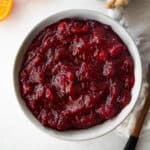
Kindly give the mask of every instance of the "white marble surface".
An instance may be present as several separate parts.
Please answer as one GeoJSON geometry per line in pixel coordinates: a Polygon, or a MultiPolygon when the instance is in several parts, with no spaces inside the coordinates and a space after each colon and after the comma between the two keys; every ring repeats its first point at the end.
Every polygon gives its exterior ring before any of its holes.
{"type": "MultiPolygon", "coordinates": [[[[99,0],[78,0],[74,1],[68,0],[14,0],[15,2],[13,11],[9,18],[0,24],[0,70],[0,98],[1,96],[0,105],[0,150],[24,150],[28,149],[33,150],[50,150],[48,149],[57,150],[64,150],[69,149],[74,150],[78,149],[79,150],[119,150],[123,149],[127,139],[123,137],[118,136],[115,131],[111,132],[111,133],[100,138],[88,141],[82,142],[69,142],[56,139],[50,136],[44,134],[33,126],[22,113],[17,102],[13,91],[12,74],[13,65],[15,56],[22,41],[26,35],[39,21],[53,13],[61,10],[73,8],[84,8],[97,10],[108,15],[108,11],[103,7],[103,1],[99,0]]],[[[132,0],[130,6],[126,10],[125,15],[128,19],[128,23],[130,27],[129,30],[134,37],[140,36],[145,37],[150,39],[150,11],[148,11],[150,4],[150,0],[132,0]],[[147,12],[143,10],[147,8],[147,12]]],[[[147,130],[141,137],[136,150],[149,150],[150,144],[150,132],[147,130]]],[[[144,68],[150,59],[149,44],[148,40],[144,40],[142,45],[140,46],[141,54],[143,60],[144,68]]]]}

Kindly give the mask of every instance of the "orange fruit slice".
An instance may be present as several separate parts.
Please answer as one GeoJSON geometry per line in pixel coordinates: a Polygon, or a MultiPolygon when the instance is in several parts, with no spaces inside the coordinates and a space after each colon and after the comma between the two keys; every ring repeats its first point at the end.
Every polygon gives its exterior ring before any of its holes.
{"type": "Polygon", "coordinates": [[[12,9],[13,1],[14,0],[0,0],[0,21],[4,20],[10,13],[12,9]]]}

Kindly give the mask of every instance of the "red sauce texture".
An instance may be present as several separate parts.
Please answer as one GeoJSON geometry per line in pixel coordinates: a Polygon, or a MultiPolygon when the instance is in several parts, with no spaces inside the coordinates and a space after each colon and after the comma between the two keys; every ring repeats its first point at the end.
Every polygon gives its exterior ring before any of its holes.
{"type": "Polygon", "coordinates": [[[100,124],[107,120],[114,118],[131,100],[131,91],[134,84],[134,65],[133,60],[129,52],[127,47],[112,29],[110,26],[101,23],[93,20],[85,20],[77,18],[66,18],[44,28],[31,43],[26,52],[21,66],[18,80],[19,80],[20,91],[21,95],[27,106],[36,118],[40,121],[42,125],[62,131],[70,129],[75,129],[88,128],[95,125],[100,124]]]}

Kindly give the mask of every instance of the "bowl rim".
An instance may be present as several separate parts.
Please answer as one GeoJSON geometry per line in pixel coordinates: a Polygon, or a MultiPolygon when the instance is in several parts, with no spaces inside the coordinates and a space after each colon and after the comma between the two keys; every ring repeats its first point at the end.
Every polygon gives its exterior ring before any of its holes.
{"type": "MultiPolygon", "coordinates": [[[[93,139],[103,136],[109,133],[113,130],[118,126],[126,119],[133,109],[138,99],[140,93],[142,82],[142,70],[141,59],[139,54],[138,49],[133,39],[132,39],[130,34],[117,22],[111,18],[95,10],[85,9],[69,9],[61,11],[60,11],[56,13],[52,14],[41,21],[32,28],[26,35],[20,46],[18,51],[16,55],[13,67],[13,82],[14,92],[20,108],[25,115],[32,124],[39,129],[48,135],[52,135],[54,137],[64,140],[77,141],[81,141],[93,139]],[[117,27],[126,35],[128,43],[133,45],[135,52],[134,52],[136,56],[134,56],[138,59],[136,61],[132,54],[132,58],[136,64],[136,68],[138,64],[138,79],[136,82],[138,82],[137,88],[135,93],[136,93],[134,97],[134,102],[132,102],[132,106],[125,114],[121,120],[120,116],[120,120],[117,122],[116,120],[116,124],[111,126],[111,129],[109,126],[106,131],[102,133],[96,132],[90,136],[87,134],[85,134],[89,136],[85,136],[80,137],[78,136],[74,136],[74,134],[70,133],[67,131],[61,132],[53,130],[55,129],[48,128],[48,129],[44,127],[36,120],[32,114],[25,105],[23,100],[22,99],[18,90],[17,83],[18,75],[16,78],[16,72],[18,65],[18,64],[21,65],[22,59],[20,60],[20,64],[18,63],[19,60],[21,55],[25,55],[21,53],[23,48],[26,42],[32,34],[32,38],[31,42],[35,36],[44,27],[48,25],[44,25],[44,23],[48,22],[53,19],[57,17],[61,19],[55,19],[58,20],[69,17],[71,13],[72,15],[74,15],[71,17],[79,17],[84,18],[88,18],[88,14],[89,15],[94,16],[95,16],[100,19],[105,19],[106,22],[110,22],[111,27],[112,25],[117,27]],[[67,132],[68,136],[61,134],[63,133],[67,134],[65,133],[67,132]],[[64,13],[66,17],[61,17],[64,13]],[[35,34],[32,33],[37,32],[35,31],[40,30],[35,34]],[[87,16],[85,17],[85,13],[87,16]]],[[[120,114],[123,113],[123,112],[125,108],[131,106],[130,102],[115,118],[105,122],[102,124],[96,126],[98,129],[101,126],[106,124],[106,122],[114,121],[114,119],[119,118],[120,114]]],[[[77,132],[86,132],[90,131],[95,127],[91,127],[91,128],[73,131],[74,133],[77,132]]],[[[119,33],[116,34],[124,41],[119,33]]],[[[131,53],[131,49],[128,48],[130,53],[131,53]]],[[[134,71],[135,78],[137,75],[134,71]]],[[[53,24],[57,21],[52,21],[53,24]]],[[[98,20],[99,22],[98,18],[93,20],[98,20]]],[[[131,102],[132,100],[133,98],[131,98],[131,102]]]]}

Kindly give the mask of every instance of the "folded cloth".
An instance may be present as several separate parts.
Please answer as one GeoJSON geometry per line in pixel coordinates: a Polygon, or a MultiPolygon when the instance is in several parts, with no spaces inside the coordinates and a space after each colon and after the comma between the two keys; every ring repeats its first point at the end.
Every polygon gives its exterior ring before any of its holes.
{"type": "MultiPolygon", "coordinates": [[[[143,73],[143,82],[140,96],[135,107],[131,113],[118,128],[117,128],[113,131],[122,136],[128,137],[132,131],[139,113],[143,106],[147,93],[147,82],[146,80],[147,66],[150,61],[150,41],[149,43],[150,35],[150,13],[149,9],[150,5],[150,1],[148,0],[133,0],[135,1],[131,1],[129,5],[125,8],[114,9],[108,10],[108,15],[119,22],[122,26],[123,25],[126,29],[131,35],[139,48],[140,53],[142,61],[143,73]]],[[[150,128],[150,113],[149,113],[143,126],[143,129],[141,133],[142,137],[150,128]]]]}

